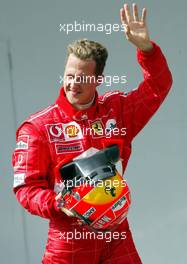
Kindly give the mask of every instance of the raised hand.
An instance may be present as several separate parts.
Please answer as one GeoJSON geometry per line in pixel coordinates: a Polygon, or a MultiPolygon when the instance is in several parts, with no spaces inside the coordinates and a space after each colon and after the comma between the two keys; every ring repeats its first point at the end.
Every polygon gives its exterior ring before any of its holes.
{"type": "Polygon", "coordinates": [[[141,18],[139,18],[137,5],[134,3],[132,6],[133,11],[133,15],[131,15],[130,10],[128,4],[124,4],[124,7],[120,9],[120,15],[121,21],[124,26],[125,31],[125,35],[128,41],[129,41],[142,51],[148,51],[152,49],[153,47],[152,43],[151,43],[146,22],[146,15],[147,11],[144,7],[142,10],[141,18]]]}

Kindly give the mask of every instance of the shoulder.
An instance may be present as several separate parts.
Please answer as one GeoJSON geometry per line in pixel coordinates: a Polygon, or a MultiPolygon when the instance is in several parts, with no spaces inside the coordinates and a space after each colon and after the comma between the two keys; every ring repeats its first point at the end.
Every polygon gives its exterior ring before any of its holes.
{"type": "Polygon", "coordinates": [[[31,115],[25,120],[24,120],[18,128],[17,131],[17,135],[21,133],[29,133],[27,132],[36,133],[38,132],[42,129],[40,129],[44,124],[52,122],[53,119],[56,114],[57,108],[58,110],[58,105],[56,104],[52,104],[47,107],[40,110],[31,115]]]}
{"type": "Polygon", "coordinates": [[[33,122],[41,120],[46,120],[44,119],[51,117],[49,116],[53,116],[54,113],[58,107],[58,105],[57,104],[53,104],[29,116],[26,120],[28,122],[33,122]]]}

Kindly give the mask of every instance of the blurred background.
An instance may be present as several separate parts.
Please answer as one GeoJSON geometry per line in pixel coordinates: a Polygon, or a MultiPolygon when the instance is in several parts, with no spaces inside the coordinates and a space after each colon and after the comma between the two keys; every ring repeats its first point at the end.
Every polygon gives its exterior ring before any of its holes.
{"type": "MultiPolygon", "coordinates": [[[[19,0],[15,1],[7,0],[0,0],[0,116],[1,124],[0,134],[0,177],[1,181],[0,186],[0,259],[2,264],[33,264],[41,263],[41,259],[44,252],[47,235],[48,221],[32,215],[23,210],[16,200],[12,192],[13,178],[13,171],[11,165],[11,157],[15,144],[15,132],[17,127],[31,114],[53,103],[58,94],[61,85],[60,78],[63,74],[67,45],[75,39],[86,38],[100,42],[108,48],[109,56],[105,70],[105,75],[111,75],[126,76],[126,84],[113,84],[109,86],[103,85],[99,87],[99,94],[115,89],[124,90],[130,90],[136,87],[142,79],[142,75],[136,60],[136,50],[124,37],[124,33],[119,31],[109,33],[109,27],[104,31],[86,32],[82,31],[66,33],[60,25],[80,23],[109,24],[120,24],[119,11],[124,2],[120,0],[116,1],[100,0],[91,1],[81,0],[77,1],[43,0],[38,1],[19,0]]],[[[187,252],[186,248],[187,234],[187,190],[187,157],[186,153],[187,145],[186,137],[187,133],[187,115],[186,63],[187,59],[186,52],[187,43],[186,30],[187,25],[186,16],[187,2],[183,0],[176,1],[170,0],[138,0],[137,3],[140,9],[145,6],[148,10],[148,24],[151,38],[161,46],[172,72],[174,81],[172,90],[163,105],[145,128],[135,139],[133,145],[133,152],[126,173],[127,180],[131,188],[133,203],[129,216],[130,225],[133,232],[135,243],[144,264],[183,264],[187,263],[187,252]]],[[[132,0],[126,2],[132,5],[132,0]]]]}

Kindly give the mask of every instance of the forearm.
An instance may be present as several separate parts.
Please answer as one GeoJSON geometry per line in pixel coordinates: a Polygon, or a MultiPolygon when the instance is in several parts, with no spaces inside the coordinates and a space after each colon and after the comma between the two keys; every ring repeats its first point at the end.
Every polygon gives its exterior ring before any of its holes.
{"type": "Polygon", "coordinates": [[[159,46],[153,42],[152,41],[153,47],[153,49],[148,52],[144,52],[138,49],[137,52],[137,58],[140,65],[141,65],[145,81],[147,80],[151,80],[155,82],[158,86],[158,88],[164,89],[168,90],[171,86],[172,82],[172,76],[167,63],[166,59],[159,46]]]}
{"type": "Polygon", "coordinates": [[[171,87],[172,83],[172,76],[167,63],[166,59],[161,50],[159,46],[153,42],[153,49],[149,52],[143,52],[139,50],[137,50],[137,58],[140,65],[141,65],[144,78],[144,80],[142,83],[143,87],[150,87],[146,89],[147,91],[144,96],[146,97],[146,93],[150,94],[149,89],[153,91],[153,92],[157,98],[159,106],[163,101],[167,95],[171,87]]]}
{"type": "Polygon", "coordinates": [[[55,198],[56,194],[55,192],[49,189],[45,189],[40,187],[30,186],[21,186],[18,188],[13,190],[15,191],[16,197],[18,201],[26,210],[32,214],[37,215],[41,217],[51,219],[60,216],[62,213],[57,207],[55,198]]]}

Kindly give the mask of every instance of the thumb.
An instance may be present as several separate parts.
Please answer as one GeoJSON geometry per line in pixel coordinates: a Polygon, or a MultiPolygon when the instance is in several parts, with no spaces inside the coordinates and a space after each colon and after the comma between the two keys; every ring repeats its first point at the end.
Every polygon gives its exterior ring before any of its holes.
{"type": "Polygon", "coordinates": [[[74,217],[75,216],[74,213],[73,213],[69,210],[64,207],[62,207],[61,210],[63,212],[68,216],[70,217],[74,217]]]}
{"type": "Polygon", "coordinates": [[[124,24],[124,29],[127,39],[129,39],[131,32],[130,34],[130,29],[129,25],[124,24]]]}
{"type": "Polygon", "coordinates": [[[56,195],[55,199],[56,201],[62,198],[62,193],[60,192],[56,195]]]}

